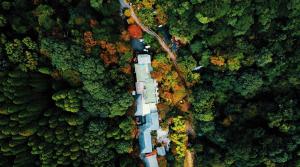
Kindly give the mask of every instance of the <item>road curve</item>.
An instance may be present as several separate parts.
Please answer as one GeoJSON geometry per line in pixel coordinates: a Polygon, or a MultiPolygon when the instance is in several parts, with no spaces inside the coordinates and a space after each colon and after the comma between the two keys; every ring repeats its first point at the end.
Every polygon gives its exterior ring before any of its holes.
{"type": "Polygon", "coordinates": [[[158,40],[160,44],[163,48],[168,54],[169,55],[171,60],[176,62],[176,56],[170,49],[167,45],[165,41],[156,33],[144,25],[143,25],[139,19],[136,15],[134,11],[132,6],[130,6],[131,17],[135,20],[136,24],[140,26],[142,30],[149,34],[153,36],[158,40]]]}
{"type": "Polygon", "coordinates": [[[177,55],[173,52],[171,50],[163,39],[156,33],[144,25],[143,24],[136,15],[132,6],[129,6],[130,11],[131,13],[131,17],[133,18],[137,25],[139,25],[143,31],[144,31],[150,35],[155,37],[161,46],[168,55],[170,59],[171,59],[177,73],[181,80],[183,85],[187,88],[185,79],[182,74],[178,67],[176,59],[177,55]]]}

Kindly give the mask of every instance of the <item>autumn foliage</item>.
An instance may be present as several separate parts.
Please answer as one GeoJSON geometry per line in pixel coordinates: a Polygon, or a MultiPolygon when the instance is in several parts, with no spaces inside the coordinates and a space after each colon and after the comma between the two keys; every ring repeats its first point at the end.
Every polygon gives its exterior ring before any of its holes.
{"type": "Polygon", "coordinates": [[[210,62],[215,65],[218,66],[224,66],[225,62],[225,59],[223,57],[219,56],[213,56],[210,58],[210,62]]]}
{"type": "Polygon", "coordinates": [[[126,65],[126,66],[121,68],[121,71],[126,74],[131,74],[131,71],[132,69],[130,65],[126,65]]]}
{"type": "Polygon", "coordinates": [[[152,66],[154,70],[155,71],[151,72],[151,76],[158,81],[161,85],[160,89],[159,90],[160,97],[165,100],[165,101],[168,105],[175,106],[182,111],[187,112],[189,108],[189,104],[188,102],[185,104],[179,105],[179,102],[186,97],[188,92],[182,84],[177,72],[174,70],[172,65],[169,61],[164,55],[161,55],[157,57],[159,58],[153,60],[152,62],[152,66]]]}
{"type": "Polygon", "coordinates": [[[137,25],[135,24],[133,24],[129,26],[128,29],[129,33],[131,38],[138,39],[142,37],[143,33],[142,34],[142,29],[137,25]]]}
{"type": "Polygon", "coordinates": [[[98,24],[97,20],[95,19],[90,19],[89,25],[92,27],[96,27],[98,24]]]}
{"type": "Polygon", "coordinates": [[[145,8],[152,9],[155,2],[155,0],[143,0],[142,3],[145,8]]]}
{"type": "Polygon", "coordinates": [[[121,40],[128,41],[130,41],[130,36],[129,32],[124,30],[124,31],[121,32],[121,37],[120,35],[121,40]]]}
{"type": "Polygon", "coordinates": [[[115,64],[118,62],[118,58],[116,54],[117,52],[116,46],[113,44],[109,43],[105,41],[99,41],[98,43],[103,50],[100,54],[100,58],[103,60],[106,65],[115,64]]]}
{"type": "MultiPolygon", "coordinates": [[[[92,48],[96,46],[98,46],[102,49],[99,54],[100,57],[106,65],[109,65],[118,63],[118,54],[124,54],[131,51],[130,46],[124,42],[118,42],[114,44],[103,40],[95,40],[91,31],[88,31],[84,33],[84,37],[85,49],[86,53],[91,53],[92,48]]],[[[127,31],[123,31],[121,34],[120,39],[124,41],[128,41],[130,39],[129,34],[127,31]]],[[[130,69],[127,68],[129,67],[125,67],[121,70],[125,73],[130,73],[130,69]]],[[[92,21],[93,23],[97,24],[96,22],[92,21]]]]}
{"type": "Polygon", "coordinates": [[[97,42],[93,39],[92,34],[92,32],[90,31],[88,31],[84,33],[84,37],[85,49],[86,53],[91,53],[91,48],[97,44],[97,42]]]}
{"type": "Polygon", "coordinates": [[[158,24],[165,25],[167,22],[167,16],[165,12],[163,10],[161,6],[157,6],[157,8],[156,13],[157,11],[156,19],[158,23],[158,24]]]}

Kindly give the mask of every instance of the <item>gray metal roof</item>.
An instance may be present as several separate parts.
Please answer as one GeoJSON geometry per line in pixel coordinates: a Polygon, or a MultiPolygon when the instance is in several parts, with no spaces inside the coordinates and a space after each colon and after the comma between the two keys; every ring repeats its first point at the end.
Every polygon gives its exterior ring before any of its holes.
{"type": "Polygon", "coordinates": [[[154,155],[148,156],[144,158],[144,160],[146,167],[160,167],[158,165],[157,156],[155,153],[154,155]]]}
{"type": "Polygon", "coordinates": [[[131,39],[131,42],[130,40],[132,48],[137,51],[143,51],[144,47],[145,49],[145,44],[138,39],[131,39]]]}
{"type": "Polygon", "coordinates": [[[136,99],[136,109],[135,116],[144,116],[150,113],[151,112],[150,109],[150,105],[145,103],[145,100],[144,100],[142,95],[141,94],[137,94],[136,99]]]}
{"type": "Polygon", "coordinates": [[[151,124],[150,129],[153,130],[158,130],[159,128],[159,117],[158,112],[154,112],[150,113],[151,115],[151,124]]]}
{"type": "Polygon", "coordinates": [[[138,82],[144,82],[148,79],[151,79],[150,70],[152,69],[150,69],[148,64],[135,64],[135,69],[136,77],[138,82]]]}
{"type": "Polygon", "coordinates": [[[140,151],[143,155],[144,154],[152,152],[152,144],[151,131],[150,129],[146,129],[142,131],[140,131],[139,138],[140,151]]]}
{"type": "Polygon", "coordinates": [[[166,155],[166,151],[164,147],[165,146],[160,146],[162,147],[157,147],[156,150],[157,150],[157,154],[161,156],[165,156],[166,155]]]}
{"type": "Polygon", "coordinates": [[[156,103],[158,102],[158,98],[157,85],[156,81],[152,79],[148,79],[150,80],[146,80],[148,81],[144,84],[146,88],[144,92],[145,92],[144,97],[145,95],[145,103],[156,103]]]}
{"type": "Polygon", "coordinates": [[[151,64],[151,56],[147,54],[139,54],[138,57],[138,64],[151,64]]]}

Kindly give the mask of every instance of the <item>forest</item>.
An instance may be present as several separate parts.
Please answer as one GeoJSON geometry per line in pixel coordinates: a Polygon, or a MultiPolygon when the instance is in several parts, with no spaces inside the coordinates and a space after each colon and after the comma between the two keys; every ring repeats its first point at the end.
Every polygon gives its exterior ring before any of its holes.
{"type": "Polygon", "coordinates": [[[132,92],[135,88],[135,76],[133,68],[137,53],[132,46],[132,39],[142,38],[147,45],[151,46],[148,53],[152,55],[153,78],[158,82],[160,102],[158,106],[161,127],[170,131],[171,148],[165,157],[157,156],[159,167],[300,167],[300,16],[300,0],[127,0],[143,24],[160,35],[176,54],[176,67],[172,62],[157,40],[146,32],[142,32],[128,10],[122,10],[119,1],[115,0],[0,0],[0,166],[27,167],[85,166],[98,167],[140,167],[144,166],[139,154],[138,128],[134,115],[136,104],[132,92]]]}

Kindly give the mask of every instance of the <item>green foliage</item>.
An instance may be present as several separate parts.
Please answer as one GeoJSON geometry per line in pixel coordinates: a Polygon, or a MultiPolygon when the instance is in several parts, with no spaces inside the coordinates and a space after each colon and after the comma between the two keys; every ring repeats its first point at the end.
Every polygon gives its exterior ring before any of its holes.
{"type": "Polygon", "coordinates": [[[258,56],[257,60],[257,64],[258,66],[263,67],[267,64],[272,63],[272,58],[273,54],[269,51],[267,49],[263,49],[259,55],[256,56],[258,56]]]}
{"type": "Polygon", "coordinates": [[[208,122],[213,120],[214,118],[214,94],[208,91],[202,90],[203,91],[199,91],[199,93],[196,97],[194,105],[195,112],[194,115],[195,118],[201,121],[208,122]]]}
{"type": "Polygon", "coordinates": [[[78,112],[80,109],[81,104],[80,101],[79,97],[80,95],[80,91],[73,89],[71,90],[65,90],[57,92],[56,93],[52,95],[52,98],[55,102],[56,106],[57,106],[65,110],[66,111],[74,113],[78,112]]]}
{"type": "Polygon", "coordinates": [[[173,119],[173,123],[174,125],[170,128],[174,131],[170,136],[171,141],[173,142],[176,147],[176,157],[178,160],[184,157],[187,149],[187,146],[186,146],[188,138],[186,134],[186,128],[185,121],[182,116],[178,116],[174,118],[173,119]]]}
{"type": "Polygon", "coordinates": [[[194,60],[192,56],[187,56],[185,59],[184,57],[182,61],[179,60],[178,63],[179,61],[178,65],[181,70],[181,72],[183,72],[186,77],[186,81],[192,83],[196,83],[200,81],[200,74],[198,73],[194,73],[193,70],[197,65],[195,60],[194,60]]]}
{"type": "Polygon", "coordinates": [[[86,55],[84,51],[84,32],[92,30],[94,39],[98,41],[104,41],[115,44],[119,41],[120,29],[119,5],[118,1],[91,1],[91,5],[87,0],[83,2],[68,0],[60,0],[55,2],[17,0],[12,2],[4,1],[0,3],[0,25],[1,31],[0,38],[0,147],[0,166],[112,166],[121,164],[120,159],[125,160],[130,167],[135,161],[127,161],[130,156],[123,156],[133,152],[132,146],[134,122],[126,113],[133,102],[133,98],[127,91],[132,78],[120,72],[119,64],[115,67],[105,67],[99,55],[103,51],[98,45],[91,55],[86,55]]]}
{"type": "Polygon", "coordinates": [[[132,105],[133,98],[126,93],[127,94],[124,94],[117,99],[119,100],[114,101],[110,107],[110,113],[109,117],[123,116],[126,112],[128,108],[132,105]]]}
{"type": "Polygon", "coordinates": [[[82,62],[83,58],[83,50],[81,47],[74,45],[69,45],[66,43],[58,41],[51,39],[42,39],[41,42],[41,51],[51,58],[51,59],[53,66],[60,70],[64,71],[72,69],[78,69],[79,62],[82,62]]]}
{"type": "Polygon", "coordinates": [[[246,97],[253,97],[261,87],[263,85],[263,81],[261,77],[258,75],[249,74],[247,73],[248,74],[243,74],[237,81],[237,87],[235,87],[235,91],[239,93],[243,96],[246,97]]]}
{"type": "Polygon", "coordinates": [[[91,7],[95,8],[96,9],[101,9],[103,2],[103,0],[90,0],[90,3],[91,7]]]}
{"type": "Polygon", "coordinates": [[[38,62],[38,57],[36,51],[37,51],[37,47],[36,43],[32,41],[28,36],[21,41],[19,39],[15,39],[13,40],[15,41],[6,43],[5,46],[6,54],[8,55],[8,59],[13,63],[18,64],[20,69],[23,71],[34,70],[37,68],[38,62]]]}
{"type": "Polygon", "coordinates": [[[299,22],[295,21],[296,11],[299,5],[294,1],[287,3],[280,1],[225,1],[191,1],[194,5],[193,14],[200,24],[201,33],[196,34],[190,45],[190,51],[206,69],[201,75],[201,83],[194,86],[192,99],[193,115],[198,136],[195,140],[204,145],[204,149],[197,151],[197,157],[205,156],[197,161],[204,166],[288,166],[293,166],[297,165],[296,151],[298,146],[296,137],[299,132],[297,125],[299,118],[298,110],[299,102],[296,98],[299,90],[298,81],[294,74],[298,72],[299,59],[297,46],[298,42],[294,43],[299,35],[299,22]],[[210,58],[214,55],[220,55],[225,58],[224,68],[216,68],[211,65],[210,58]]]}
{"type": "Polygon", "coordinates": [[[111,13],[116,12],[117,12],[119,8],[119,4],[118,1],[115,1],[103,2],[103,0],[90,0],[90,6],[100,13],[105,16],[109,16],[111,13]]]}
{"type": "Polygon", "coordinates": [[[7,22],[6,18],[2,15],[0,15],[0,27],[4,27],[7,22]]]}
{"type": "Polygon", "coordinates": [[[40,26],[44,26],[42,27],[46,29],[46,30],[50,30],[54,25],[54,23],[55,23],[53,19],[51,19],[51,17],[54,13],[54,11],[50,6],[46,5],[42,5],[44,4],[40,5],[36,8],[34,12],[35,12],[35,13],[38,18],[38,22],[40,26]]]}
{"type": "MultiPolygon", "coordinates": [[[[235,166],[247,167],[262,166],[272,167],[279,166],[299,166],[299,146],[300,142],[299,127],[300,52],[299,48],[300,24],[300,0],[271,0],[265,1],[251,0],[247,1],[235,0],[157,0],[147,6],[147,1],[136,0],[132,2],[137,14],[145,24],[156,31],[159,18],[166,13],[165,27],[180,44],[180,48],[177,54],[177,62],[191,88],[188,100],[191,104],[190,113],[179,113],[185,117],[171,115],[178,112],[168,112],[167,117],[174,116],[173,123],[170,127],[171,151],[168,156],[169,166],[184,166],[184,154],[186,149],[194,150],[196,164],[204,167],[235,166]],[[211,60],[215,57],[223,57],[222,66],[216,66],[211,60]],[[192,69],[197,65],[204,66],[198,73],[193,73],[192,69]],[[185,127],[185,121],[191,121],[193,127],[185,127]],[[174,160],[172,152],[176,152],[174,160]]],[[[92,0],[86,1],[65,0],[49,1],[7,0],[0,3],[0,166],[126,166],[130,167],[138,165],[134,136],[135,124],[132,118],[133,99],[130,93],[133,87],[133,75],[124,74],[121,69],[129,64],[133,55],[129,52],[122,56],[117,49],[118,62],[112,65],[105,65],[99,56],[108,52],[100,46],[103,41],[113,44],[125,43],[120,37],[125,28],[119,14],[119,1],[92,0]],[[91,53],[87,54],[84,51],[88,44],[92,44],[91,53]],[[92,32],[93,39],[83,38],[88,31],[92,32]]],[[[166,55],[161,54],[161,47],[155,39],[144,32],[145,43],[152,46],[150,52],[154,53],[156,60],[165,64],[171,64],[166,55]]],[[[167,78],[172,80],[173,75],[167,78]]]]}
{"type": "Polygon", "coordinates": [[[138,16],[141,20],[144,25],[148,27],[153,29],[154,27],[155,29],[156,25],[155,15],[152,9],[142,8],[140,11],[139,9],[138,16]]]}
{"type": "Polygon", "coordinates": [[[98,59],[91,58],[84,61],[80,62],[79,67],[79,71],[83,77],[83,78],[87,80],[94,81],[101,79],[103,79],[105,77],[105,73],[104,68],[102,64],[99,59],[98,59]]]}
{"type": "Polygon", "coordinates": [[[15,160],[11,162],[16,166],[21,164],[34,165],[35,157],[30,154],[30,147],[26,145],[29,138],[36,135],[40,128],[37,123],[38,119],[41,115],[43,110],[47,108],[48,105],[47,100],[38,90],[31,86],[34,81],[38,79],[42,82],[47,83],[47,79],[42,75],[34,75],[33,79],[32,74],[19,71],[12,71],[5,75],[2,79],[0,92],[4,99],[0,102],[1,110],[0,120],[1,120],[0,130],[1,136],[0,142],[1,150],[1,155],[8,156],[15,156],[15,160]]]}
{"type": "Polygon", "coordinates": [[[119,145],[116,146],[116,150],[118,154],[131,153],[133,151],[132,147],[132,143],[127,141],[123,141],[117,144],[119,145]]]}
{"type": "Polygon", "coordinates": [[[84,134],[84,136],[82,142],[83,149],[87,155],[85,161],[90,162],[92,166],[93,165],[98,165],[103,164],[101,163],[111,160],[108,158],[112,158],[112,155],[107,155],[103,157],[100,157],[96,154],[100,154],[103,155],[104,153],[108,153],[112,154],[111,153],[106,151],[105,146],[107,142],[105,138],[105,132],[107,129],[107,124],[102,120],[91,121],[88,127],[88,129],[84,134]]]}

